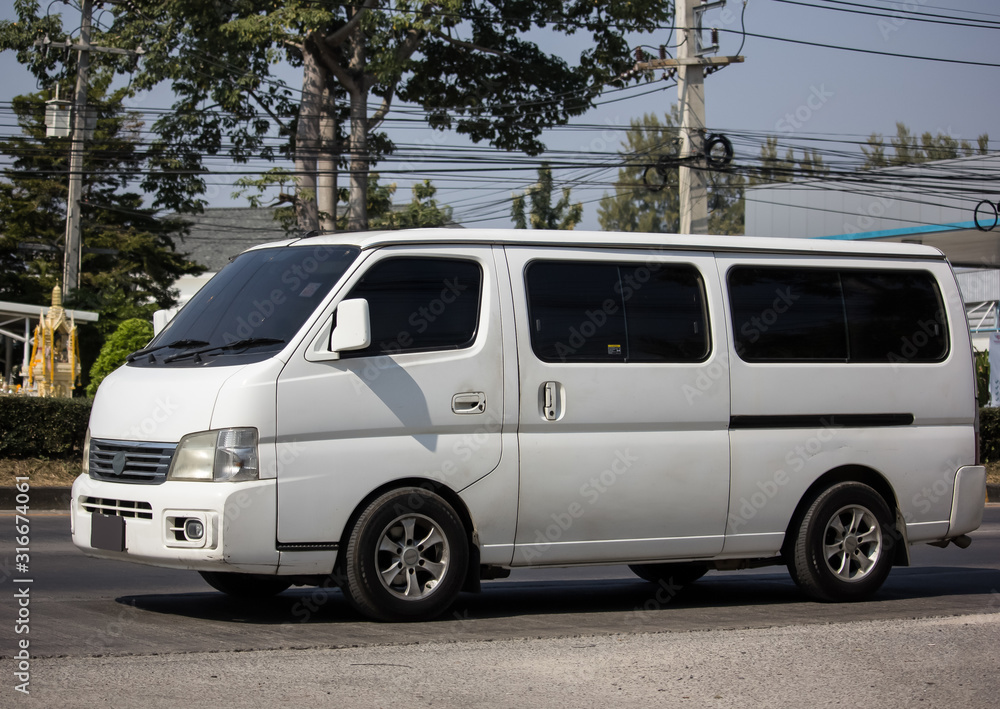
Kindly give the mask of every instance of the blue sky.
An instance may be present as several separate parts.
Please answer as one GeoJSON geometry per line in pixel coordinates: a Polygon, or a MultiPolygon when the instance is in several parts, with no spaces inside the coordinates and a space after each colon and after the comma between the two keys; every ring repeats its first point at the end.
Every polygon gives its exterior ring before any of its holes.
{"type": "MultiPolygon", "coordinates": [[[[802,45],[749,36],[741,51],[746,60],[706,78],[706,110],[708,128],[733,135],[776,135],[782,145],[836,147],[813,139],[863,139],[873,132],[894,136],[896,121],[905,121],[914,132],[942,132],[974,143],[979,134],[990,133],[992,150],[1000,149],[1000,80],[1000,67],[935,62],[802,45]]],[[[849,2],[802,0],[803,5],[775,0],[750,0],[745,12],[746,32],[809,42],[916,56],[1000,64],[1000,5],[991,0],[929,0],[849,2]],[[957,27],[902,18],[899,9],[993,23],[993,27],[957,27]],[[879,17],[843,12],[865,7],[894,15],[879,17]]],[[[611,189],[617,173],[607,152],[617,150],[629,121],[649,112],[665,113],[678,98],[670,81],[605,96],[601,104],[572,123],[589,127],[552,130],[545,137],[549,149],[589,154],[610,166],[603,170],[557,170],[555,180],[572,185],[574,198],[587,204],[582,228],[597,228],[596,201],[611,189]]],[[[470,226],[509,226],[507,199],[535,180],[534,165],[475,176],[432,174],[417,156],[407,162],[396,161],[382,165],[383,180],[399,183],[398,200],[407,201],[410,180],[431,175],[442,202],[454,205],[458,220],[470,226]],[[417,173],[394,172],[404,167],[417,173]]],[[[726,9],[707,12],[704,25],[722,29],[720,54],[734,54],[741,41],[739,17],[743,3],[730,1],[726,9]]],[[[2,103],[35,88],[34,79],[17,63],[13,52],[0,53],[0,70],[5,78],[0,93],[2,103]]],[[[469,145],[461,137],[423,127],[392,131],[396,142],[425,145],[425,151],[469,145]]],[[[209,197],[212,206],[233,206],[244,203],[231,198],[231,176],[213,177],[209,197]]],[[[581,51],[584,36],[561,38],[554,49],[568,56],[581,51]]],[[[137,102],[138,107],[168,107],[170,95],[162,90],[137,102]]],[[[758,153],[752,141],[737,142],[737,160],[752,160],[758,153]]],[[[635,44],[654,46],[668,41],[667,29],[652,36],[632,38],[635,44]]],[[[58,3],[52,9],[74,18],[75,11],[58,3]]],[[[14,16],[8,4],[0,16],[14,16]]]]}

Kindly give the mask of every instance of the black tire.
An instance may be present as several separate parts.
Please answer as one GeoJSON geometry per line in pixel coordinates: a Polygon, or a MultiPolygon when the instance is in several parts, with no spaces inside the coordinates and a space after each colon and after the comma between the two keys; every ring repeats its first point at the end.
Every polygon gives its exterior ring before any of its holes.
{"type": "Polygon", "coordinates": [[[788,565],[792,577],[801,590],[814,599],[826,601],[856,601],[868,598],[882,586],[892,567],[896,537],[893,514],[883,498],[869,486],[854,482],[842,482],[822,491],[809,506],[799,526],[788,565]]]}
{"type": "Polygon", "coordinates": [[[454,509],[440,496],[423,488],[407,487],[388,492],[375,499],[360,515],[351,532],[344,555],[342,572],[345,580],[341,590],[361,613],[378,620],[393,621],[425,620],[438,616],[452,604],[463,586],[469,561],[468,539],[463,524],[454,509]]]}
{"type": "Polygon", "coordinates": [[[692,584],[706,574],[709,569],[708,563],[698,562],[681,562],[677,563],[666,563],[631,565],[627,567],[640,578],[653,583],[665,583],[670,585],[685,586],[692,584]]]}
{"type": "Polygon", "coordinates": [[[264,575],[229,572],[216,572],[200,571],[199,573],[207,583],[217,590],[235,598],[248,600],[269,598],[281,593],[291,586],[291,582],[286,580],[279,576],[264,575]]]}

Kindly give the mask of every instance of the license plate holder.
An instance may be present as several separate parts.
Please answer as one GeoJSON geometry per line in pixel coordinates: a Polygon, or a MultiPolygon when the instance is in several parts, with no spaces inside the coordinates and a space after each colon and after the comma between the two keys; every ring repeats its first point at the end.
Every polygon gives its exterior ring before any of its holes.
{"type": "Polygon", "coordinates": [[[93,514],[91,524],[91,547],[98,549],[121,552],[125,551],[125,529],[126,525],[124,517],[113,515],[93,514]]]}

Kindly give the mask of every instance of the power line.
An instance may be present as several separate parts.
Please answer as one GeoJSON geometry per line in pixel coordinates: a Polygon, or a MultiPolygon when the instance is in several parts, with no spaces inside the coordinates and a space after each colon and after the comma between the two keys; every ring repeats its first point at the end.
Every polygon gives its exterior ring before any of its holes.
{"type": "Polygon", "coordinates": [[[923,56],[851,47],[794,39],[744,31],[719,28],[718,32],[741,33],[748,37],[752,37],[788,43],[851,52],[942,63],[947,63],[974,66],[1000,67],[1000,63],[996,63],[923,56]]]}
{"type": "MultiPolygon", "coordinates": [[[[841,2],[835,4],[840,5],[848,5],[864,9],[819,5],[801,0],[771,0],[775,2],[824,10],[895,19],[904,18],[903,13],[909,11],[902,10],[891,12],[880,12],[868,6],[855,3],[841,2]]],[[[1000,29],[1000,21],[980,20],[973,21],[923,13],[912,13],[923,16],[906,16],[905,20],[940,25],[946,25],[982,29],[1000,29]]]]}

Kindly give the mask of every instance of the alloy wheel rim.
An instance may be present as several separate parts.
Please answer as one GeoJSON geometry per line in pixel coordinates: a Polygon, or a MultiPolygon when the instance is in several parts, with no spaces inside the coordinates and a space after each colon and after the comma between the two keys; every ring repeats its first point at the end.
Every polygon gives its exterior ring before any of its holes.
{"type": "Polygon", "coordinates": [[[870,510],[860,505],[848,505],[840,509],[832,515],[826,525],[823,543],[823,558],[828,568],[835,577],[842,581],[853,583],[866,578],[875,567],[881,556],[883,548],[882,530],[877,518],[870,510]]]}
{"type": "Polygon", "coordinates": [[[376,572],[384,588],[395,597],[409,601],[424,599],[433,593],[447,574],[450,560],[450,545],[435,521],[424,515],[409,513],[398,517],[388,524],[381,533],[376,554],[376,572]]]}

